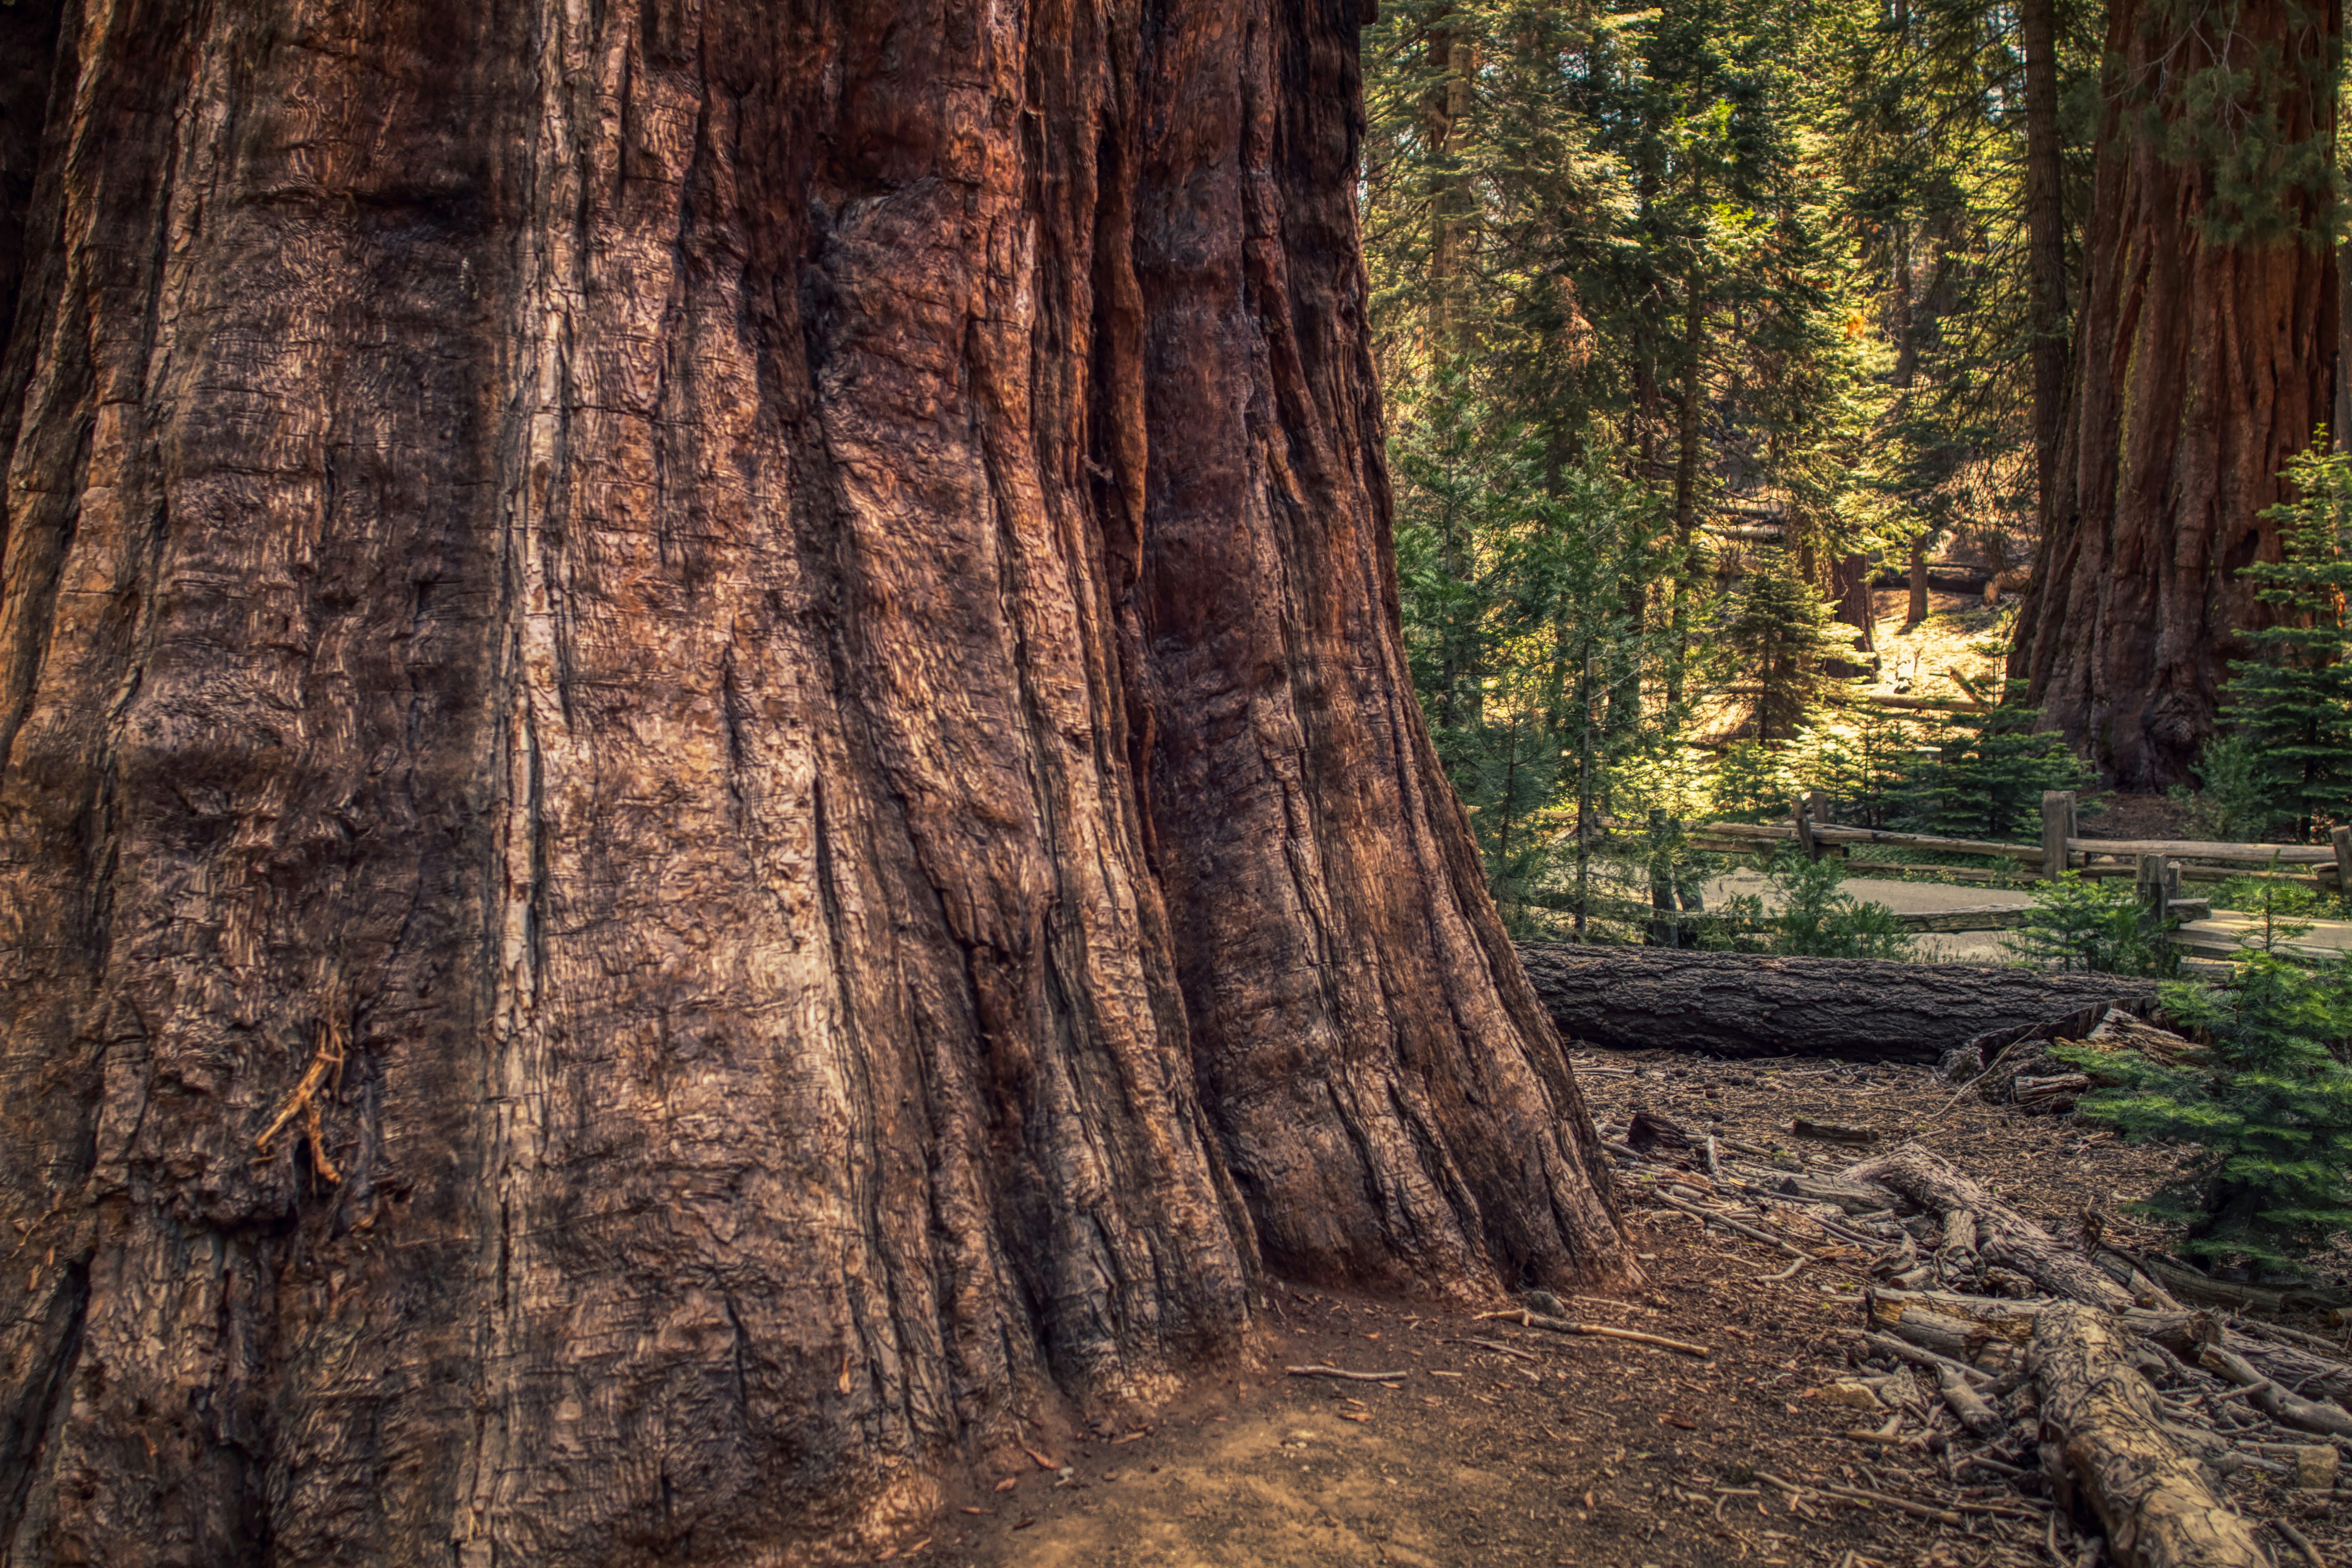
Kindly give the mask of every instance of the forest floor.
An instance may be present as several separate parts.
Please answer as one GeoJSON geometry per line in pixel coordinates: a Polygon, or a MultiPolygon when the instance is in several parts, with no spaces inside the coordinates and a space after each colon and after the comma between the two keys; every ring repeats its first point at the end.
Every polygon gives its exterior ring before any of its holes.
{"type": "MultiPolygon", "coordinates": [[[[944,1517],[919,1551],[898,1549],[887,1559],[988,1568],[1302,1568],[1329,1564],[1562,1564],[1692,1568],[1734,1563],[1860,1568],[1988,1568],[2076,1563],[2087,1543],[2041,1499],[1979,1468],[1951,1474],[1949,1455],[1867,1443],[1847,1435],[1867,1419],[1822,1394],[1846,1371],[1848,1337],[1862,1325],[1862,1274],[1822,1264],[1776,1281],[1788,1259],[1759,1243],[1703,1237],[1695,1221],[1645,1205],[1639,1189],[1620,1184],[1649,1279],[1623,1299],[1574,1298],[1573,1316],[1703,1345],[1704,1358],[1618,1340],[1561,1337],[1448,1307],[1273,1284],[1255,1354],[1139,1432],[1108,1440],[1040,1435],[1037,1467],[986,1479],[944,1517]],[[1910,1517],[1890,1506],[1792,1496],[1774,1483],[1846,1485],[1963,1514],[1958,1528],[1910,1517]],[[1382,1384],[1286,1375],[1286,1367],[1317,1364],[1402,1374],[1382,1384]]],[[[1638,1108],[1737,1138],[1789,1148],[1824,1168],[1849,1163],[1848,1151],[1793,1142],[1786,1130],[1796,1114],[1903,1131],[1948,1097],[1925,1068],[1790,1058],[1758,1065],[1640,1051],[1578,1060],[1595,1116],[1619,1126],[1638,1108]]],[[[2156,1186],[2168,1159],[2064,1119],[1969,1101],[1919,1135],[2031,1217],[2070,1231],[2086,1208],[2105,1211],[2109,1237],[2161,1238],[2113,1209],[2156,1186]]],[[[2334,1562],[2352,1562],[2352,1535],[2336,1494],[2285,1491],[2251,1469],[2231,1479],[2226,1495],[2247,1515],[2291,1520],[2334,1562]]]]}
{"type": "Polygon", "coordinates": [[[1979,595],[1937,590],[1930,593],[1928,618],[1906,631],[1907,589],[1874,590],[1874,642],[1879,656],[1879,677],[1868,689],[1888,694],[1929,698],[1999,697],[2003,683],[2008,621],[2016,608],[2013,597],[1989,608],[1979,595]]]}

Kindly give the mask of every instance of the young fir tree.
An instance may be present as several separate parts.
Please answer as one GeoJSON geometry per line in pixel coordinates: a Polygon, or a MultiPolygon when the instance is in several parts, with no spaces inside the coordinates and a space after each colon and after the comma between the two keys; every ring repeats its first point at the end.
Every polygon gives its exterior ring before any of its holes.
{"type": "Polygon", "coordinates": [[[1713,772],[1709,796],[1711,815],[1717,820],[1758,823],[1787,817],[1793,786],[1786,773],[1783,751],[1752,740],[1734,741],[1724,749],[1713,772]]]}
{"type": "Polygon", "coordinates": [[[1794,740],[1812,710],[1827,703],[1840,688],[1824,666],[1851,655],[1846,637],[1832,629],[1828,606],[1820,592],[1798,575],[1785,551],[1769,546],[1756,550],[1714,640],[1726,659],[1755,690],[1754,723],[1756,739],[1767,747],[1794,740]]]}
{"type": "Polygon", "coordinates": [[[1666,684],[1661,663],[1674,657],[1676,640],[1644,616],[1652,590],[1672,569],[1656,506],[1600,468],[1575,468],[1547,479],[1539,444],[1499,417],[1458,367],[1435,380],[1429,394],[1411,403],[1391,447],[1397,479],[1396,551],[1409,666],[1442,763],[1469,812],[1496,903],[1515,929],[1532,935],[1553,911],[1579,913],[1611,769],[1673,731],[1679,713],[1642,695],[1666,684]]]}
{"type": "Polygon", "coordinates": [[[2147,913],[2129,883],[2090,879],[2069,869],[2054,880],[2038,881],[2032,889],[2032,902],[2018,930],[2002,940],[2001,946],[2016,962],[2037,968],[2055,967],[2064,972],[2147,974],[2170,972],[2171,950],[2149,927],[2147,913]]]}
{"type": "Polygon", "coordinates": [[[2326,450],[2324,439],[2291,461],[2284,471],[2298,494],[2267,514],[2277,524],[2284,560],[2251,564],[2241,572],[2278,619],[2275,625],[2241,634],[2257,651],[2236,665],[2224,687],[2224,714],[2246,742],[2265,806],[2300,839],[2328,825],[2352,821],[2352,618],[2347,618],[2347,595],[2352,595],[2352,456],[2326,450]]]}
{"type": "Polygon", "coordinates": [[[2166,987],[2163,1005],[2174,1022],[2210,1042],[2180,1064],[2163,1064],[2136,1054],[2063,1047],[2052,1053],[2116,1085],[2083,1100],[2080,1114],[2114,1124],[2130,1136],[2180,1143],[2194,1150],[2189,1173],[2141,1207],[2189,1227],[2180,1251],[2215,1260],[2290,1269],[2332,1237],[2352,1229],[2352,966],[2342,960],[2315,966],[2266,952],[2249,952],[2224,986],[2177,985],[2166,987]]]}
{"type": "Polygon", "coordinates": [[[1708,942],[1731,950],[1789,956],[1908,959],[1916,942],[1893,911],[1879,904],[1857,900],[1842,889],[1845,863],[1833,856],[1816,861],[1783,847],[1762,866],[1769,890],[1766,896],[1738,895],[1727,902],[1722,921],[1706,927],[1708,942]]]}
{"type": "Polygon", "coordinates": [[[2012,682],[2011,703],[1956,718],[1934,760],[1924,763],[1913,773],[1905,819],[1928,832],[2001,841],[2039,826],[2042,795],[2050,790],[2084,790],[2095,777],[2072,752],[2062,735],[2035,728],[2039,716],[2034,709],[2014,705],[2019,687],[2012,682]]]}
{"type": "Polygon", "coordinates": [[[1901,807],[1910,774],[1922,764],[1921,728],[1913,719],[1865,704],[1856,709],[1838,728],[1819,727],[1797,748],[1793,769],[1801,788],[1821,790],[1832,797],[1840,823],[1868,827],[1887,827],[1901,807]]]}

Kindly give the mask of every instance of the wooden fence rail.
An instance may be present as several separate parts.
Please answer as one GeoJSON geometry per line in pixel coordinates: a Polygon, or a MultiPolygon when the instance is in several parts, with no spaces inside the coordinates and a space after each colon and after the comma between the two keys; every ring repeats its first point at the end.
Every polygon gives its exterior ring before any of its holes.
{"type": "Polygon", "coordinates": [[[1816,859],[1827,847],[1874,845],[2010,859],[2039,871],[2063,854],[2065,867],[2096,877],[2137,875],[2142,857],[2219,863],[2181,867],[2186,880],[2215,882],[2235,874],[2229,866],[2264,868],[2273,878],[2331,891],[2352,885],[2352,828],[2336,828],[2328,846],[2180,840],[2124,840],[2088,838],[2079,836],[2074,792],[2050,792],[2044,795],[2044,840],[2039,845],[2013,844],[1841,826],[1828,820],[1826,802],[1816,791],[1799,803],[1786,824],[1708,823],[1690,829],[1693,839],[1738,847],[1750,842],[1794,840],[1816,859]]]}

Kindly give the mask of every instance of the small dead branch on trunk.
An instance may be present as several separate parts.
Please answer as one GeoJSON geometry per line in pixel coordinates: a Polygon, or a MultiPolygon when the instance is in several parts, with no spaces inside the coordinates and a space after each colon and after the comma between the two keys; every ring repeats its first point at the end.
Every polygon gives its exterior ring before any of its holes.
{"type": "Polygon", "coordinates": [[[293,1089],[254,1143],[257,1158],[267,1159],[272,1139],[298,1115],[301,1117],[315,1168],[331,1184],[340,1184],[341,1176],[326,1150],[319,1096],[323,1087],[331,1092],[331,1075],[338,1081],[345,1056],[341,1033],[331,1023],[322,1023],[313,1058],[293,1089]]]}

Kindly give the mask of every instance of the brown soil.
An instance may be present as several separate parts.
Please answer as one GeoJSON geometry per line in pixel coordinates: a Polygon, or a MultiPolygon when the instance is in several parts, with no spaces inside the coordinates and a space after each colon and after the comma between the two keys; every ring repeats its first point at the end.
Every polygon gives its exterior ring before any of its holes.
{"type": "Polygon", "coordinates": [[[2098,798],[2099,810],[2083,818],[2081,829],[2084,837],[2116,839],[2181,839],[2210,837],[2191,827],[2189,806],[2160,795],[2108,794],[2098,798]]]}
{"type": "Polygon", "coordinates": [[[2013,599],[1989,610],[1979,595],[1947,591],[1931,591],[1929,618],[1906,632],[1906,589],[1882,589],[1874,592],[1874,639],[1880,658],[1878,678],[1869,685],[1872,690],[1926,698],[1960,698],[1970,694],[1956,676],[1965,676],[1978,695],[1998,695],[2002,687],[2004,660],[1993,650],[2004,647],[2013,599]]]}
{"type": "MultiPolygon", "coordinates": [[[[1644,1205],[1639,1186],[1622,1186],[1650,1279],[1628,1300],[1571,1300],[1576,1317],[1706,1344],[1705,1360],[1634,1343],[1559,1336],[1449,1309],[1274,1285],[1257,1358],[1136,1436],[1046,1440],[1003,1491],[975,1491],[911,1558],[983,1568],[1227,1568],[1355,1564],[1592,1564],[1693,1568],[1734,1563],[1961,1568],[2045,1563],[2052,1538],[2072,1563],[2084,1544],[2038,1494],[1985,1468],[1953,1466],[1965,1452],[1889,1449],[1845,1436],[1862,1418],[1818,1393],[1845,1368],[1864,1278],[1850,1267],[1817,1266],[1772,1282],[1790,1259],[1758,1242],[1701,1240],[1695,1221],[1644,1205]],[[1879,1504],[1789,1500],[1756,1475],[1848,1485],[1948,1508],[1956,1500],[2006,1510],[1951,1529],[1879,1504]],[[1388,1385],[1286,1375],[1284,1368],[1318,1363],[1403,1373],[1388,1385]]],[[[1613,1128],[1642,1108],[1691,1128],[1790,1149],[1826,1167],[1849,1163],[1851,1152],[1790,1138],[1796,1115],[1895,1130],[1942,1104],[1951,1092],[1922,1068],[1848,1066],[1815,1059],[1733,1065],[1660,1053],[1624,1053],[1578,1063],[1596,1115],[1613,1128]]],[[[2161,1180],[2166,1158],[2070,1121],[1987,1108],[1969,1100],[1921,1136],[2053,1229],[2073,1226],[2086,1207],[2105,1212],[2110,1237],[2161,1238],[2114,1211],[2161,1180]]],[[[2329,1497],[2284,1491],[2252,1470],[2232,1479],[2227,1495],[2250,1514],[2290,1518],[2337,1562],[2352,1543],[2329,1497]]]]}

